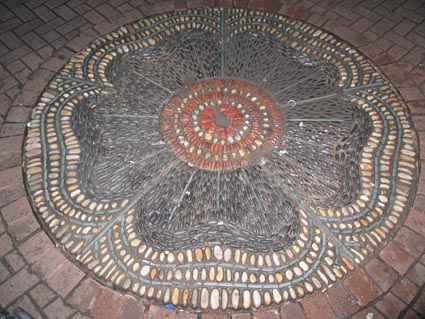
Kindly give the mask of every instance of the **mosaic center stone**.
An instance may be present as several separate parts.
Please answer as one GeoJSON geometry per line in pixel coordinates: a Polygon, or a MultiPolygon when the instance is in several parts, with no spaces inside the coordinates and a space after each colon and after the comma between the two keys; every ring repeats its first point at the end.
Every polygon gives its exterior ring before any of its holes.
{"type": "Polygon", "coordinates": [[[216,80],[202,81],[184,88],[188,93],[174,95],[163,109],[161,115],[161,132],[164,139],[181,159],[196,167],[214,171],[234,169],[255,164],[279,145],[283,125],[280,113],[277,107],[265,93],[249,84],[240,81],[215,79],[216,80]]]}
{"type": "Polygon", "coordinates": [[[100,38],[72,58],[51,81],[37,103],[28,126],[23,155],[24,180],[35,215],[58,248],[86,272],[104,284],[140,298],[188,309],[223,311],[266,307],[299,300],[310,294],[323,291],[348,274],[362,268],[367,258],[373,258],[397,232],[411,207],[418,176],[418,154],[417,139],[406,104],[380,70],[349,44],[312,25],[280,15],[244,10],[201,9],[175,12],[146,18],[124,26],[100,38]]]}

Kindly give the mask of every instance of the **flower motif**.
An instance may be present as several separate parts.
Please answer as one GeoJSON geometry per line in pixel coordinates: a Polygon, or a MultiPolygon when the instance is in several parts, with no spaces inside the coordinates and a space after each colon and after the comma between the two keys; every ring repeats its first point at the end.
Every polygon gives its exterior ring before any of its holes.
{"type": "Polygon", "coordinates": [[[336,67],[319,58],[298,52],[268,34],[247,31],[227,39],[224,48],[213,34],[198,36],[183,31],[172,41],[168,39],[145,51],[126,54],[111,66],[111,79],[115,92],[102,96],[88,114],[98,125],[96,135],[105,151],[104,156],[89,162],[87,185],[99,193],[108,193],[112,196],[135,196],[142,193],[138,207],[139,231],[144,240],[157,247],[180,249],[217,242],[254,251],[278,251],[286,248],[295,240],[299,230],[298,213],[300,202],[325,208],[344,205],[357,196],[359,189],[359,154],[370,131],[370,121],[363,111],[350,101],[338,85],[340,76],[336,67]],[[165,166],[168,170],[166,176],[156,184],[157,176],[161,176],[165,166]],[[220,62],[220,55],[224,53],[224,61],[220,62]]]}
{"type": "Polygon", "coordinates": [[[52,80],[34,110],[25,145],[24,160],[25,181],[34,209],[51,237],[88,271],[110,284],[139,295],[177,306],[216,310],[256,308],[302,298],[307,294],[325,289],[354,269],[391,237],[411,204],[418,167],[416,137],[405,105],[379,70],[348,44],[313,26],[293,19],[262,12],[241,10],[197,9],[151,17],[124,26],[100,39],[74,57],[52,80]]]}

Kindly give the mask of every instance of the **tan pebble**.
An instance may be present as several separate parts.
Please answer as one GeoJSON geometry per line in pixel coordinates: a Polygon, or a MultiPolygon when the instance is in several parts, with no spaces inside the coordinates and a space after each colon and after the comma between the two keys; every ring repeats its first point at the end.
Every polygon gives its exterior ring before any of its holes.
{"type": "Polygon", "coordinates": [[[283,295],[283,299],[285,302],[289,300],[289,294],[287,290],[284,290],[283,295]]]}
{"type": "Polygon", "coordinates": [[[159,272],[159,275],[158,276],[160,280],[163,280],[165,276],[165,274],[164,270],[161,269],[159,272]]]}
{"type": "Polygon", "coordinates": [[[184,254],[180,252],[177,256],[177,260],[181,263],[185,262],[184,261],[184,254]]]}
{"type": "Polygon", "coordinates": [[[280,266],[281,264],[280,260],[277,254],[275,253],[272,254],[273,262],[274,262],[276,266],[280,266]]]}
{"type": "Polygon", "coordinates": [[[266,255],[264,258],[267,266],[270,267],[272,266],[272,263],[270,255],[266,255]]]}
{"type": "Polygon", "coordinates": [[[253,295],[253,301],[254,307],[259,308],[261,305],[262,300],[261,295],[258,290],[254,290],[253,295]]]}
{"type": "Polygon", "coordinates": [[[234,258],[237,264],[238,263],[239,263],[241,255],[241,253],[239,249],[236,249],[234,254],[234,258]]]}
{"type": "Polygon", "coordinates": [[[304,273],[302,272],[301,268],[296,266],[295,268],[294,266],[294,271],[295,275],[299,277],[300,276],[304,273]]]}
{"type": "Polygon", "coordinates": [[[322,264],[322,268],[325,272],[329,279],[334,282],[335,280],[336,282],[336,278],[335,276],[326,265],[322,264]]]}
{"type": "Polygon", "coordinates": [[[154,287],[149,287],[147,291],[147,296],[148,298],[152,298],[154,295],[155,291],[154,287]]]}
{"type": "Polygon", "coordinates": [[[211,267],[209,271],[209,280],[211,281],[215,281],[216,274],[215,269],[214,267],[211,267]]]}
{"type": "Polygon", "coordinates": [[[312,276],[311,279],[316,288],[319,289],[322,287],[321,283],[316,277],[312,276]]]}
{"type": "Polygon", "coordinates": [[[242,297],[243,307],[245,309],[249,309],[251,305],[251,295],[249,290],[245,290],[243,293],[243,299],[242,297]]]}
{"type": "Polygon", "coordinates": [[[205,249],[205,255],[207,260],[210,260],[212,255],[211,250],[211,249],[212,248],[208,247],[206,248],[205,249]]]}
{"type": "Polygon", "coordinates": [[[173,253],[169,253],[171,254],[168,254],[167,258],[167,262],[170,263],[174,263],[175,261],[175,255],[173,253]]]}
{"type": "Polygon", "coordinates": [[[256,255],[254,254],[253,253],[250,257],[250,264],[254,266],[256,263],[256,255]]]}
{"type": "Polygon", "coordinates": [[[282,296],[279,290],[277,289],[273,289],[272,292],[274,302],[279,304],[282,300],[282,296]]]}
{"type": "Polygon", "coordinates": [[[204,268],[202,268],[201,271],[201,280],[205,281],[207,278],[207,270],[204,268]]]}
{"type": "Polygon", "coordinates": [[[282,274],[278,272],[278,273],[275,274],[276,280],[276,281],[280,283],[283,282],[284,277],[283,276],[282,274]]]}
{"type": "Polygon", "coordinates": [[[175,272],[175,276],[176,280],[180,280],[179,281],[181,280],[183,276],[182,275],[182,271],[179,269],[178,268],[175,272]]]}
{"type": "Polygon", "coordinates": [[[178,305],[179,303],[180,290],[178,288],[174,288],[173,291],[172,297],[172,301],[173,305],[178,305]]]}
{"type": "Polygon", "coordinates": [[[336,276],[341,279],[344,275],[340,269],[338,268],[333,268],[333,270],[336,276]]]}
{"type": "Polygon", "coordinates": [[[293,273],[289,268],[287,271],[286,269],[285,276],[286,278],[291,281],[293,278],[293,273]]]}
{"type": "Polygon", "coordinates": [[[235,289],[234,289],[231,295],[231,300],[232,306],[234,309],[238,309],[239,305],[240,294],[239,290],[235,289]]]}
{"type": "Polygon", "coordinates": [[[264,263],[264,259],[263,256],[259,255],[257,261],[258,268],[259,267],[263,267],[264,263]]]}
{"type": "Polygon", "coordinates": [[[140,263],[137,262],[133,264],[132,269],[135,273],[136,272],[138,271],[140,267],[140,263]]]}
{"type": "Polygon", "coordinates": [[[229,262],[231,260],[232,256],[232,252],[230,248],[226,248],[224,252],[224,261],[229,262]]]}
{"type": "Polygon", "coordinates": [[[229,269],[226,270],[226,275],[227,281],[231,281],[232,279],[232,271],[229,269]]]}
{"type": "Polygon", "coordinates": [[[221,300],[221,302],[222,306],[221,306],[223,310],[227,309],[228,305],[228,293],[226,289],[222,289],[221,300]]]}
{"type": "Polygon", "coordinates": [[[219,308],[220,304],[220,294],[218,289],[213,289],[211,292],[211,298],[210,302],[211,306],[211,309],[215,310],[219,308]]]}
{"type": "Polygon", "coordinates": [[[350,271],[353,271],[355,268],[346,257],[342,256],[341,259],[343,262],[347,267],[350,271]]]}
{"type": "Polygon", "coordinates": [[[224,279],[224,271],[223,267],[219,267],[221,266],[217,267],[217,269],[216,280],[220,282],[224,279]]]}
{"type": "Polygon", "coordinates": [[[297,295],[296,297],[296,293],[293,287],[290,287],[289,290],[290,297],[293,299],[296,299],[297,295]]]}
{"type": "Polygon", "coordinates": [[[152,253],[153,250],[152,247],[150,247],[146,250],[145,254],[145,258],[149,258],[149,257],[152,253]]]}
{"type": "Polygon", "coordinates": [[[140,283],[136,282],[132,287],[131,290],[133,293],[137,293],[139,291],[140,283]]]}
{"type": "Polygon", "coordinates": [[[256,275],[252,273],[249,277],[250,283],[256,283],[257,281],[257,277],[256,275]]]}
{"type": "Polygon", "coordinates": [[[383,232],[381,228],[377,228],[376,227],[375,232],[378,233],[379,237],[383,238],[381,239],[386,239],[387,236],[385,232],[384,231],[383,232]]]}
{"type": "Polygon", "coordinates": [[[205,288],[204,287],[201,291],[201,295],[200,306],[203,310],[204,309],[208,308],[209,302],[209,291],[205,288]]]}
{"type": "Polygon", "coordinates": [[[313,293],[314,287],[308,282],[304,282],[304,285],[307,291],[311,293],[312,291],[313,293]]]}
{"type": "Polygon", "coordinates": [[[196,248],[195,251],[195,258],[198,262],[202,261],[203,257],[203,254],[201,249],[200,248],[196,248]]]}
{"type": "Polygon", "coordinates": [[[131,279],[127,278],[124,282],[122,286],[123,288],[123,289],[127,290],[130,286],[132,283],[131,279]]]}
{"type": "MultiPolygon", "coordinates": [[[[160,300],[161,300],[162,293],[162,289],[158,289],[155,296],[155,299],[160,300]]],[[[167,304],[168,302],[169,301],[171,296],[170,291],[170,289],[167,289],[166,293],[168,293],[168,296],[167,297],[168,299],[167,304]]]]}
{"type": "Polygon", "coordinates": [[[222,260],[223,256],[223,251],[221,247],[217,245],[217,246],[214,247],[214,257],[218,260],[222,260]]]}
{"type": "Polygon", "coordinates": [[[296,288],[296,292],[299,297],[303,297],[305,294],[304,290],[301,286],[297,286],[296,288]]]}
{"type": "Polygon", "coordinates": [[[141,296],[145,296],[146,292],[146,286],[141,286],[143,287],[140,287],[139,293],[141,296]]]}
{"type": "Polygon", "coordinates": [[[317,273],[322,281],[326,284],[324,285],[328,285],[329,283],[328,279],[325,275],[324,273],[319,270],[318,269],[317,273]]]}
{"type": "Polygon", "coordinates": [[[305,261],[301,261],[300,263],[300,267],[301,267],[303,271],[307,271],[309,269],[308,265],[305,261]]]}
{"type": "Polygon", "coordinates": [[[187,250],[186,252],[186,256],[189,263],[191,263],[193,261],[193,257],[192,252],[191,250],[187,250]]]}
{"type": "Polygon", "coordinates": [[[182,295],[182,303],[183,307],[186,307],[188,305],[189,299],[190,293],[189,295],[189,290],[186,288],[185,288],[182,295]]]}
{"type": "Polygon", "coordinates": [[[136,246],[140,245],[141,241],[140,239],[133,239],[130,244],[132,247],[138,247],[136,246]]]}
{"type": "Polygon", "coordinates": [[[150,273],[150,278],[153,279],[156,277],[157,273],[157,269],[155,268],[153,268],[150,273]]]}
{"type": "Polygon", "coordinates": [[[198,291],[196,288],[194,291],[193,289],[192,295],[191,304],[193,308],[196,308],[198,305],[198,291]]]}
{"type": "Polygon", "coordinates": [[[149,274],[150,270],[150,266],[148,265],[144,265],[141,269],[140,274],[143,276],[147,276],[149,274]]]}

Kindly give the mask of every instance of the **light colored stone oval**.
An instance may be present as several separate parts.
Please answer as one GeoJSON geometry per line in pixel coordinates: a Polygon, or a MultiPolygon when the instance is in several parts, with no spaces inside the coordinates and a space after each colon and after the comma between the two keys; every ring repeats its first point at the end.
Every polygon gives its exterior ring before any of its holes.
{"type": "Polygon", "coordinates": [[[140,271],[140,274],[143,276],[147,276],[149,274],[150,270],[150,266],[149,265],[146,265],[142,266],[142,267],[140,271]]]}
{"type": "Polygon", "coordinates": [[[216,279],[219,283],[220,282],[224,279],[224,271],[223,267],[219,266],[217,268],[216,279]]]}
{"type": "Polygon", "coordinates": [[[222,260],[223,256],[223,251],[221,247],[217,245],[217,246],[214,247],[214,257],[218,260],[222,260]]]}
{"type": "Polygon", "coordinates": [[[273,289],[272,291],[273,299],[275,303],[280,303],[282,300],[282,296],[279,290],[277,289],[273,289]]]}
{"type": "Polygon", "coordinates": [[[218,289],[213,289],[211,292],[211,297],[210,301],[211,309],[215,310],[219,308],[220,304],[220,294],[218,289]]]}
{"type": "Polygon", "coordinates": [[[209,292],[207,288],[202,288],[201,293],[200,307],[203,309],[207,309],[209,304],[209,292]]]}
{"type": "Polygon", "coordinates": [[[221,307],[223,310],[227,309],[228,305],[228,293],[226,289],[222,289],[221,292],[221,307]]]}
{"type": "Polygon", "coordinates": [[[270,305],[272,302],[272,297],[270,293],[271,292],[266,291],[264,294],[264,305],[269,306],[270,306],[270,305]]]}
{"type": "Polygon", "coordinates": [[[253,294],[252,298],[253,296],[253,301],[254,307],[259,308],[261,306],[262,300],[260,292],[258,290],[254,290],[253,294]]]}
{"type": "Polygon", "coordinates": [[[232,256],[232,250],[230,248],[226,248],[224,252],[224,261],[229,262],[231,260],[232,256]]]}
{"type": "Polygon", "coordinates": [[[172,302],[174,306],[175,304],[175,306],[179,304],[179,302],[180,290],[178,288],[174,288],[173,290],[172,297],[172,302]]]}
{"type": "Polygon", "coordinates": [[[238,309],[239,307],[240,293],[238,289],[234,289],[232,292],[231,296],[231,300],[232,306],[234,309],[238,309]]]}
{"type": "Polygon", "coordinates": [[[249,309],[251,306],[251,294],[249,290],[246,290],[243,292],[242,303],[244,309],[249,309]]]}

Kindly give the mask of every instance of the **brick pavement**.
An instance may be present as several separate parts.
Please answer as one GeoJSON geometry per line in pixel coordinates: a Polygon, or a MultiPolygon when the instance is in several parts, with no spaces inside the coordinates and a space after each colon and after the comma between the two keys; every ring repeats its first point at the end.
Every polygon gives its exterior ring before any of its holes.
{"type": "Polygon", "coordinates": [[[414,206],[397,236],[361,270],[321,294],[306,298],[301,303],[285,305],[281,308],[244,313],[208,314],[200,313],[190,314],[168,310],[162,307],[141,302],[100,285],[86,275],[59,253],[35,221],[25,196],[20,167],[20,149],[25,127],[37,98],[50,79],[70,57],[101,35],[115,29],[120,25],[148,15],[188,7],[217,6],[250,8],[277,12],[302,19],[332,32],[356,46],[381,68],[398,89],[409,106],[419,136],[422,164],[425,158],[425,3],[421,0],[289,0],[285,1],[245,0],[187,0],[161,1],[139,0],[3,0],[0,5],[0,307],[12,310],[20,305],[35,318],[145,318],[232,319],[301,318],[425,318],[425,214],[425,173],[421,174],[414,206]]]}

